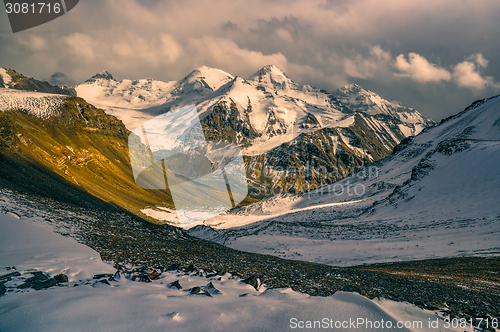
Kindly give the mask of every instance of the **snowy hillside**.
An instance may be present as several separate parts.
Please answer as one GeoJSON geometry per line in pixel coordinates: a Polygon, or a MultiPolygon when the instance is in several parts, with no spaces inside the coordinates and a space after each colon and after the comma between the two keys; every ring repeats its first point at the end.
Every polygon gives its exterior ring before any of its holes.
{"type": "Polygon", "coordinates": [[[2,88],[0,88],[0,111],[18,110],[22,110],[41,118],[47,118],[54,114],[64,103],[68,96],[61,95],[27,91],[2,88]]]}
{"type": "Polygon", "coordinates": [[[0,67],[0,78],[3,83],[3,86],[0,86],[0,88],[8,88],[10,87],[12,83],[12,79],[11,77],[4,68],[0,67]]]}
{"type": "Polygon", "coordinates": [[[312,191],[310,195],[269,198],[206,221],[205,226],[192,227],[191,234],[227,245],[233,248],[297,259],[339,265],[470,255],[499,254],[500,222],[500,180],[498,173],[500,162],[500,96],[476,103],[466,110],[402,144],[393,155],[363,168],[357,173],[331,185],[312,191]]]}
{"type": "Polygon", "coordinates": [[[359,323],[352,331],[384,331],[389,326],[410,326],[397,331],[435,331],[427,325],[429,320],[436,321],[441,331],[454,331],[444,328],[444,320],[432,311],[420,309],[409,304],[380,299],[370,300],[356,293],[338,292],[328,297],[314,297],[287,289],[268,289],[265,285],[255,288],[228,273],[212,276],[174,271],[160,273],[150,282],[135,281],[131,274],[120,272],[100,260],[96,252],[67,237],[54,233],[51,228],[34,218],[30,219],[10,213],[0,215],[0,263],[0,283],[6,291],[4,295],[0,295],[0,331],[61,331],[70,329],[77,331],[138,331],[151,330],[174,331],[287,331],[319,321],[330,327],[362,317],[365,321],[359,323]],[[384,324],[384,328],[375,329],[366,324],[367,320],[384,324]],[[54,279],[58,273],[65,273],[70,276],[69,280],[54,279]]]}

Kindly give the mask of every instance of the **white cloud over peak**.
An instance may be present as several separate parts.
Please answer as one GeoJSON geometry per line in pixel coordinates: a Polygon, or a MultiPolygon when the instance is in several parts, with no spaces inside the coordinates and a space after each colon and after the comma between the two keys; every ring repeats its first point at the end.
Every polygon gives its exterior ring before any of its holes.
{"type": "Polygon", "coordinates": [[[500,82],[496,82],[494,78],[490,76],[484,76],[482,71],[488,66],[489,62],[481,53],[473,54],[460,63],[452,64],[447,68],[443,67],[431,62],[418,53],[412,52],[407,55],[401,54],[394,58],[389,52],[377,45],[371,47],[366,55],[359,53],[348,57],[343,60],[345,75],[352,78],[365,80],[374,79],[382,79],[386,82],[393,82],[393,84],[404,79],[423,85],[436,84],[443,86],[465,88],[475,95],[488,90],[500,90],[500,82]]]}
{"type": "Polygon", "coordinates": [[[451,78],[451,73],[447,70],[429,62],[426,58],[414,52],[408,54],[408,62],[403,54],[400,54],[395,61],[395,67],[401,72],[395,75],[409,77],[419,82],[426,83],[434,83],[442,81],[449,81],[451,78]]]}
{"type": "Polygon", "coordinates": [[[469,57],[464,61],[455,65],[453,69],[453,78],[458,86],[469,89],[476,93],[478,93],[486,89],[487,87],[500,88],[500,84],[495,82],[493,78],[489,76],[482,77],[481,70],[484,69],[488,64],[488,60],[485,59],[481,53],[478,53],[469,57]]]}

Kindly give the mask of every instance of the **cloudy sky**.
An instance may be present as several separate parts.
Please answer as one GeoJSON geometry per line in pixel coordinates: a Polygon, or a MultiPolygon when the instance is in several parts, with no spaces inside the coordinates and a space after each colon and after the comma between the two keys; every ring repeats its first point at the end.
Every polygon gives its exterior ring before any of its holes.
{"type": "Polygon", "coordinates": [[[390,100],[397,100],[436,120],[458,112],[475,100],[500,93],[500,1],[474,1],[328,0],[309,1],[297,0],[177,0],[83,0],[72,11],[60,18],[39,27],[15,34],[11,32],[6,13],[0,12],[0,66],[14,69],[26,75],[42,79],[60,70],[76,81],[83,81],[102,69],[108,70],[117,78],[151,78],[167,81],[180,79],[199,66],[205,65],[222,69],[232,74],[247,77],[266,64],[275,64],[298,84],[308,84],[330,91],[350,83],[356,83],[390,100]]]}

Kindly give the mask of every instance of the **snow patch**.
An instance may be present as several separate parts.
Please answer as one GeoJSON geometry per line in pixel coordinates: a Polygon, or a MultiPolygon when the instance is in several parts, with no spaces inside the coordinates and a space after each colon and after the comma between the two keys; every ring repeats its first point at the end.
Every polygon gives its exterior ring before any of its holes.
{"type": "Polygon", "coordinates": [[[114,269],[109,265],[102,262],[98,253],[90,248],[78,243],[74,240],[55,233],[50,226],[37,223],[30,219],[13,216],[13,213],[5,214],[0,214],[0,267],[15,266],[18,271],[35,270],[44,272],[52,276],[62,273],[66,274],[70,281],[84,280],[90,278],[95,274],[102,273],[113,273],[114,269]]]}
{"type": "Polygon", "coordinates": [[[36,92],[0,88],[0,111],[24,110],[31,114],[41,118],[47,118],[55,114],[65,102],[68,96],[36,92]]]}
{"type": "Polygon", "coordinates": [[[1,88],[9,88],[12,81],[12,79],[10,75],[9,75],[5,69],[0,67],[0,75],[2,78],[4,83],[4,87],[0,87],[1,88]]]}
{"type": "Polygon", "coordinates": [[[146,208],[139,210],[143,213],[148,216],[161,221],[167,221],[173,223],[178,223],[177,211],[164,207],[157,207],[155,208],[146,208]]]}

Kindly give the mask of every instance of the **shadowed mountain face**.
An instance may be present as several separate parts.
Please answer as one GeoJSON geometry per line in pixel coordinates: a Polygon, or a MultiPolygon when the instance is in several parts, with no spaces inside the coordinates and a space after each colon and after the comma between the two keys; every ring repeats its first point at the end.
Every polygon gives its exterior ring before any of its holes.
{"type": "Polygon", "coordinates": [[[76,85],[76,82],[72,80],[63,73],[59,72],[56,72],[48,78],[43,81],[45,81],[52,85],[62,87],[72,87],[76,85]]]}

